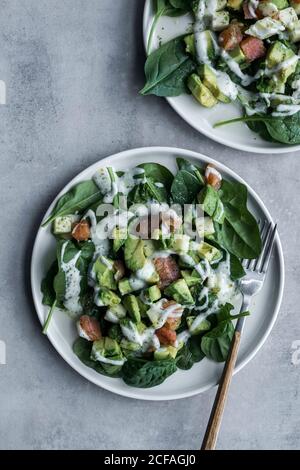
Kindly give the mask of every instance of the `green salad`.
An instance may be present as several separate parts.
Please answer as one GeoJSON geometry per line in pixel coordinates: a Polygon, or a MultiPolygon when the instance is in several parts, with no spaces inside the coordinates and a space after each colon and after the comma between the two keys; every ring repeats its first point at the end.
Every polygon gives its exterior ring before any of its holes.
{"type": "Polygon", "coordinates": [[[191,15],[191,26],[185,35],[177,37],[162,45],[148,56],[145,67],[146,83],[141,93],[145,95],[152,94],[168,97],[178,96],[184,93],[190,93],[204,107],[211,108],[220,103],[238,103],[243,111],[243,116],[235,119],[215,123],[215,127],[241,121],[245,122],[249,128],[266,140],[286,144],[300,144],[300,66],[299,59],[300,23],[300,0],[154,0],[155,17],[149,37],[148,52],[152,49],[152,42],[158,19],[164,15],[172,16],[191,15]]]}
{"type": "Polygon", "coordinates": [[[120,377],[130,386],[147,388],[158,385],[178,369],[188,369],[205,357],[216,362],[225,362],[234,331],[233,320],[249,312],[234,316],[233,305],[239,297],[238,280],[245,274],[240,260],[257,258],[261,250],[261,241],[257,222],[247,207],[247,188],[241,183],[224,180],[218,170],[210,164],[205,168],[198,167],[179,157],[177,161],[178,170],[174,176],[166,167],[156,163],[146,163],[122,172],[111,167],[98,169],[92,179],[78,183],[59,199],[43,226],[50,225],[57,244],[56,257],[41,285],[43,304],[50,307],[44,329],[45,333],[53,315],[69,314],[77,326],[78,336],[73,346],[74,352],[85,365],[108,377],[120,377]]]}

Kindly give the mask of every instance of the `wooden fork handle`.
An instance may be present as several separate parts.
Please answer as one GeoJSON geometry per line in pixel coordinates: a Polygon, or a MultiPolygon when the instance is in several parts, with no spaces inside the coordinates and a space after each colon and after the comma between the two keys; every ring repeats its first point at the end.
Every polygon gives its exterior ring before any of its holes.
{"type": "Polygon", "coordinates": [[[241,336],[241,331],[235,331],[230,350],[219,385],[205,434],[202,445],[201,450],[214,450],[215,448],[218,435],[220,428],[228,393],[233,373],[237,358],[241,336]]]}

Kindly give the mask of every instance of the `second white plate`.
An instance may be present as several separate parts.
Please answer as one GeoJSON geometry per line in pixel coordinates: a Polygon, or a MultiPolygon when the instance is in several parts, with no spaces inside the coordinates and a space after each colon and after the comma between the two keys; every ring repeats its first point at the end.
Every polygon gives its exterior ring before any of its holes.
{"type": "MultiPolygon", "coordinates": [[[[151,389],[141,389],[129,387],[120,379],[114,379],[100,375],[80,362],[71,349],[77,334],[75,324],[67,315],[57,310],[54,315],[48,331],[48,337],[55,348],[68,364],[84,377],[99,386],[123,396],[147,400],[166,400],[183,398],[200,393],[216,385],[221,376],[223,365],[215,363],[206,359],[199,363],[194,365],[190,371],[178,371],[161,385],[151,389]]],[[[251,316],[247,318],[236,369],[237,372],[248,363],[256,354],[268,336],[275,322],[281,302],[284,282],[284,265],[281,244],[277,235],[269,271],[263,289],[254,300],[251,307],[251,316]]],[[[59,197],[71,188],[74,184],[91,178],[99,166],[112,166],[117,170],[125,170],[133,167],[143,162],[156,162],[164,165],[175,173],[176,169],[176,157],[183,157],[198,165],[204,166],[208,163],[214,163],[226,179],[246,183],[232,171],[223,165],[207,157],[191,151],[173,148],[152,147],[125,151],[116,155],[108,157],[96,163],[78,175],[69,183],[65,187],[53,202],[45,215],[49,215],[59,197]]],[[[51,228],[39,228],[33,251],[31,269],[31,280],[34,303],[40,322],[44,323],[48,309],[42,305],[41,282],[55,257],[56,245],[51,228]]],[[[253,190],[248,186],[249,192],[248,207],[260,221],[264,219],[272,220],[265,206],[253,190]]]]}
{"type": "MultiPolygon", "coordinates": [[[[250,130],[245,123],[238,123],[214,129],[213,126],[218,121],[241,117],[242,109],[236,104],[219,104],[210,109],[202,107],[192,96],[186,94],[178,97],[167,98],[168,102],[183,119],[198,131],[215,141],[229,147],[249,152],[264,153],[286,153],[300,150],[300,145],[287,145],[269,142],[264,140],[250,130]]],[[[160,41],[165,42],[186,33],[191,24],[191,18],[188,14],[182,17],[172,18],[163,16],[159,21],[153,38],[152,49],[158,48],[160,41]]],[[[144,43],[146,46],[154,16],[152,5],[152,0],[146,0],[145,5],[143,27],[144,43]]]]}

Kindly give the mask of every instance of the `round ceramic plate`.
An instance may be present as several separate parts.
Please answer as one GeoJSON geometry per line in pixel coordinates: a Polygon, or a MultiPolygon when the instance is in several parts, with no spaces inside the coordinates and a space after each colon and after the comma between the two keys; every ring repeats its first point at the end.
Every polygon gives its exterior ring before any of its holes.
{"type": "MultiPolygon", "coordinates": [[[[72,345],[77,336],[75,324],[67,315],[57,310],[54,315],[48,331],[48,338],[59,353],[66,361],[72,367],[84,377],[99,386],[121,395],[146,400],[166,400],[183,398],[197,394],[210,388],[218,383],[223,366],[205,359],[188,371],[178,371],[161,385],[151,389],[140,389],[129,387],[120,379],[113,379],[98,374],[93,370],[82,364],[72,351],[72,345]]],[[[236,369],[237,372],[251,360],[263,344],[272,329],[277,316],[281,301],[284,282],[284,264],[280,240],[277,236],[269,271],[263,288],[259,294],[253,301],[251,311],[251,316],[247,318],[236,369]]],[[[61,192],[45,214],[45,218],[49,215],[57,199],[75,184],[81,181],[90,179],[100,166],[112,166],[117,170],[125,170],[144,162],[156,162],[164,165],[174,172],[176,171],[176,157],[183,157],[198,165],[205,165],[210,162],[214,163],[226,179],[243,182],[237,175],[226,167],[211,159],[202,155],[191,151],[173,148],[154,147],[131,150],[103,159],[82,172],[69,183],[61,192]]],[[[33,251],[31,269],[31,282],[34,301],[40,322],[44,324],[48,309],[42,305],[41,282],[55,257],[55,240],[51,233],[50,227],[39,229],[33,251]]],[[[262,202],[252,189],[248,187],[249,191],[249,197],[248,204],[250,209],[259,220],[271,219],[270,215],[262,202]]]]}
{"type": "MultiPolygon", "coordinates": [[[[230,147],[250,152],[263,153],[285,153],[300,150],[300,145],[294,145],[290,146],[278,143],[269,142],[264,140],[250,130],[245,123],[238,123],[214,129],[212,125],[221,120],[225,120],[240,117],[242,114],[242,110],[238,104],[218,104],[214,107],[209,109],[201,106],[191,95],[186,94],[178,97],[167,98],[169,103],[182,118],[198,131],[215,141],[230,147]]],[[[174,18],[163,16],[158,22],[152,42],[151,46],[151,50],[158,48],[160,42],[166,42],[171,39],[187,33],[191,26],[192,19],[190,15],[174,18]]],[[[154,16],[152,0],[146,0],[145,4],[143,28],[144,40],[145,45],[147,44],[150,31],[154,16]]]]}

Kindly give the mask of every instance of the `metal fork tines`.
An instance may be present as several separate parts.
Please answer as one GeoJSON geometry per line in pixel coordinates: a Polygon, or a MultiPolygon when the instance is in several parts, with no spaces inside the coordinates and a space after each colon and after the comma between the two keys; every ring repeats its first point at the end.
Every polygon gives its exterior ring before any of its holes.
{"type": "MultiPolygon", "coordinates": [[[[265,220],[262,224],[258,224],[261,226],[260,232],[262,241],[262,249],[259,257],[253,260],[244,260],[242,263],[246,273],[246,276],[240,281],[239,286],[241,292],[243,296],[243,303],[241,311],[244,312],[248,311],[252,297],[259,292],[263,285],[266,273],[267,273],[272,253],[274,243],[277,231],[277,224],[273,225],[272,223],[265,220]]],[[[236,328],[237,331],[241,331],[244,323],[244,316],[238,320],[236,328]]]]}

